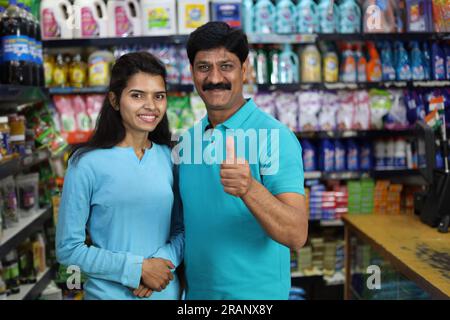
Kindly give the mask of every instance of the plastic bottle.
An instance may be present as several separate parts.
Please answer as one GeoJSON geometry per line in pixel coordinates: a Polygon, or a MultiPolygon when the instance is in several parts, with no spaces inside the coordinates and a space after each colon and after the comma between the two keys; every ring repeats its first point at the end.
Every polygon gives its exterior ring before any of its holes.
{"type": "Polygon", "coordinates": [[[316,151],[314,147],[309,140],[306,139],[302,140],[303,159],[303,163],[304,169],[306,172],[315,171],[317,170],[316,153],[316,151]]]}
{"type": "Polygon", "coordinates": [[[0,263],[0,301],[8,300],[7,299],[7,286],[4,280],[4,274],[6,274],[6,273],[3,266],[1,260],[0,263]]]}
{"type": "Polygon", "coordinates": [[[431,70],[431,59],[430,50],[429,46],[427,42],[424,42],[422,47],[422,51],[423,55],[422,54],[423,60],[424,72],[425,80],[430,80],[432,79],[431,70]]]}
{"type": "Polygon", "coordinates": [[[337,32],[338,28],[339,11],[338,7],[334,1],[330,0],[321,0],[318,5],[317,9],[318,13],[319,27],[319,31],[322,33],[333,33],[337,32]]]}
{"type": "Polygon", "coordinates": [[[380,170],[384,170],[386,167],[385,163],[386,153],[386,146],[384,141],[382,140],[377,140],[375,143],[375,169],[380,170]]]}
{"type": "Polygon", "coordinates": [[[266,53],[261,46],[257,49],[256,62],[256,73],[257,77],[256,82],[258,84],[265,84],[269,83],[269,79],[268,60],[266,53]]]}
{"type": "Polygon", "coordinates": [[[331,46],[328,46],[324,55],[323,56],[323,65],[324,81],[328,83],[338,82],[339,78],[339,62],[337,53],[335,52],[331,46]]]}
{"type": "Polygon", "coordinates": [[[406,154],[406,143],[404,139],[397,139],[395,142],[395,148],[394,165],[395,169],[406,169],[407,165],[406,154]]]}
{"type": "Polygon", "coordinates": [[[27,49],[28,55],[27,59],[30,66],[30,71],[31,81],[30,85],[36,86],[34,74],[36,70],[36,63],[35,50],[36,52],[35,43],[35,30],[33,21],[30,18],[27,11],[25,10],[25,6],[22,2],[18,2],[17,7],[18,5],[19,11],[19,17],[23,24],[27,41],[28,51],[27,49]]]}
{"type": "Polygon", "coordinates": [[[363,142],[361,146],[360,153],[360,170],[364,171],[368,171],[372,170],[373,166],[372,155],[372,147],[371,143],[367,142],[363,142]]]}
{"type": "Polygon", "coordinates": [[[269,52],[269,71],[270,83],[272,84],[276,84],[280,83],[280,53],[278,49],[274,48],[269,52]]]}
{"type": "Polygon", "coordinates": [[[53,39],[69,39],[73,38],[73,8],[71,3],[67,0],[61,0],[57,1],[51,0],[41,0],[40,10],[41,26],[42,39],[46,40],[53,39]]]}
{"type": "Polygon", "coordinates": [[[396,46],[395,44],[396,50],[396,76],[398,80],[403,81],[410,81],[412,77],[411,70],[411,66],[408,53],[405,48],[402,42],[396,42],[396,46]]]}
{"type": "Polygon", "coordinates": [[[294,53],[290,44],[284,44],[284,48],[280,55],[279,75],[279,79],[280,83],[299,83],[299,62],[297,54],[294,53]]]}
{"type": "Polygon", "coordinates": [[[432,72],[432,79],[440,81],[441,80],[445,80],[446,76],[445,57],[443,50],[437,42],[435,42],[432,46],[431,52],[432,72]]]}
{"type": "Polygon", "coordinates": [[[283,33],[292,34],[297,32],[297,12],[296,7],[291,0],[278,0],[276,7],[276,33],[285,34],[283,33]]]}
{"type": "Polygon", "coordinates": [[[212,21],[219,21],[226,22],[230,27],[235,28],[241,28],[242,14],[242,4],[241,0],[212,0],[211,3],[212,21]]]}
{"type": "Polygon", "coordinates": [[[243,0],[242,5],[242,19],[243,29],[246,34],[250,34],[254,33],[254,7],[253,0],[243,0]]]}
{"type": "Polygon", "coordinates": [[[209,4],[209,0],[177,0],[178,10],[178,34],[189,34],[199,27],[204,24],[210,20],[209,4]]]}
{"type": "Polygon", "coordinates": [[[351,83],[355,83],[357,79],[357,73],[356,56],[352,49],[351,45],[349,44],[345,44],[343,54],[341,70],[341,81],[344,82],[351,83]]]}
{"type": "Polygon", "coordinates": [[[254,32],[262,34],[267,34],[274,33],[275,31],[276,11],[275,7],[270,0],[257,0],[257,1],[254,7],[254,27],[255,25],[254,32]]]}
{"type": "Polygon", "coordinates": [[[325,139],[321,141],[320,146],[319,160],[320,164],[320,168],[322,171],[329,172],[335,171],[335,154],[334,143],[332,143],[329,139],[325,139]]]}
{"type": "Polygon", "coordinates": [[[313,0],[300,0],[297,5],[298,20],[298,33],[315,33],[319,31],[318,19],[317,6],[316,2],[313,0]]]}
{"type": "Polygon", "coordinates": [[[84,87],[86,85],[87,79],[87,66],[85,62],[83,62],[80,54],[76,54],[70,66],[69,73],[69,82],[71,87],[80,88],[84,87]]]}
{"type": "Polygon", "coordinates": [[[316,46],[311,44],[312,45],[307,45],[304,49],[301,54],[301,70],[302,74],[301,75],[302,81],[306,83],[313,82],[320,82],[322,73],[321,70],[321,56],[319,51],[316,46]]]}
{"type": "Polygon", "coordinates": [[[446,76],[447,80],[450,80],[450,46],[449,44],[445,44],[444,47],[445,56],[446,66],[446,76]]]}
{"type": "Polygon", "coordinates": [[[385,145],[386,149],[385,156],[385,165],[386,169],[391,170],[395,168],[395,142],[393,139],[389,139],[385,145]]]}
{"type": "Polygon", "coordinates": [[[362,51],[361,44],[356,44],[355,47],[355,53],[357,69],[357,81],[361,83],[363,83],[367,82],[367,60],[365,56],[362,51]]]}
{"type": "Polygon", "coordinates": [[[111,37],[116,37],[141,36],[141,20],[145,20],[141,16],[141,7],[137,0],[110,0],[107,2],[108,24],[108,35],[111,37]]]}
{"type": "Polygon", "coordinates": [[[363,29],[364,33],[395,33],[395,22],[394,9],[393,7],[394,1],[388,0],[365,0],[362,7],[362,13],[364,13],[363,22],[363,29]]]}
{"type": "Polygon", "coordinates": [[[34,266],[36,273],[36,274],[40,274],[44,272],[46,269],[46,247],[43,235],[41,233],[37,233],[35,238],[33,242],[32,243],[33,250],[34,266]]]}
{"type": "Polygon", "coordinates": [[[394,66],[394,59],[392,49],[390,43],[386,41],[383,46],[381,50],[382,73],[382,75],[383,81],[395,81],[396,79],[396,74],[394,66]]]}
{"type": "Polygon", "coordinates": [[[335,140],[335,171],[345,171],[346,169],[346,150],[345,146],[342,142],[341,140],[335,140]]]}
{"type": "Polygon", "coordinates": [[[358,171],[360,166],[359,165],[359,153],[360,155],[359,147],[355,140],[353,139],[348,139],[347,144],[347,169],[350,171],[358,171]]]}
{"type": "Polygon", "coordinates": [[[339,33],[360,33],[361,29],[360,27],[361,19],[361,10],[358,4],[353,0],[343,0],[338,7],[340,16],[339,17],[339,33]]]}
{"type": "Polygon", "coordinates": [[[74,9],[75,24],[74,35],[75,38],[103,38],[108,36],[108,27],[107,8],[105,4],[102,0],[75,0],[73,7],[74,9]]]}
{"type": "Polygon", "coordinates": [[[411,45],[411,61],[412,75],[412,79],[417,81],[421,81],[425,79],[425,72],[423,64],[423,57],[422,52],[419,47],[419,45],[417,41],[413,41],[411,45]]]}
{"type": "Polygon", "coordinates": [[[10,0],[9,5],[3,15],[1,22],[1,33],[3,57],[0,71],[2,78],[2,83],[8,84],[25,85],[32,85],[32,67],[29,49],[29,44],[27,30],[27,24],[25,23],[20,15],[20,11],[16,0],[10,0]]]}
{"type": "Polygon", "coordinates": [[[367,45],[369,57],[369,59],[367,63],[367,78],[368,82],[377,82],[381,81],[382,77],[382,68],[380,58],[377,50],[374,44],[375,43],[369,42],[367,45]]]}
{"type": "Polygon", "coordinates": [[[6,279],[6,283],[10,293],[12,294],[16,294],[20,293],[19,271],[19,267],[17,251],[16,250],[12,250],[6,255],[4,269],[5,267],[5,274],[9,274],[8,275],[6,279]]]}
{"type": "Polygon", "coordinates": [[[41,87],[45,86],[44,64],[43,57],[43,46],[42,41],[41,30],[39,21],[35,15],[34,16],[29,6],[25,8],[28,10],[30,18],[33,21],[35,30],[35,47],[36,53],[35,51],[36,62],[35,81],[36,85],[41,87]]]}
{"type": "Polygon", "coordinates": [[[114,61],[114,57],[110,51],[102,50],[104,51],[97,51],[91,54],[88,59],[88,85],[92,87],[93,86],[106,86],[109,84],[110,76],[110,71],[111,65],[114,61]]]}

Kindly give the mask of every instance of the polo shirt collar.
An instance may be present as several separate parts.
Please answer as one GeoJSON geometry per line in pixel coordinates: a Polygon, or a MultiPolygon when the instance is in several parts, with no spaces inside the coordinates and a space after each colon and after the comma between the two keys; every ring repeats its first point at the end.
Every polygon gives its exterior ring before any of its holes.
{"type": "MultiPolygon", "coordinates": [[[[252,98],[247,100],[247,101],[237,112],[224,122],[221,125],[228,129],[238,129],[242,127],[242,125],[249,117],[257,107],[252,98]]],[[[203,131],[207,130],[211,127],[207,114],[202,120],[202,125],[203,131]]]]}

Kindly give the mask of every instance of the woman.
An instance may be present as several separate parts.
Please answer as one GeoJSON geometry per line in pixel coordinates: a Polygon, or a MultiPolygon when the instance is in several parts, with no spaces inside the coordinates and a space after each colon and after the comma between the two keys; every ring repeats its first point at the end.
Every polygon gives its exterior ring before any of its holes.
{"type": "Polygon", "coordinates": [[[90,141],[74,150],[71,155],[65,179],[58,219],[56,241],[56,254],[60,264],[77,266],[89,277],[84,287],[86,299],[178,299],[180,286],[174,269],[181,263],[184,246],[184,233],[179,199],[174,178],[170,152],[171,142],[167,116],[166,70],[159,60],[147,52],[126,54],[118,59],[112,70],[108,99],[106,99],[99,116],[96,129],[90,141]],[[86,227],[93,244],[86,246],[86,227]]]}

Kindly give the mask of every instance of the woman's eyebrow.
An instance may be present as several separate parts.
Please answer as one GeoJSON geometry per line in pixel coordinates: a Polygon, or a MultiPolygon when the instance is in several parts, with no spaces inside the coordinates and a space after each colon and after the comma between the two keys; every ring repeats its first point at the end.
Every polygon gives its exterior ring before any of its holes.
{"type": "Polygon", "coordinates": [[[136,89],[131,89],[127,92],[131,93],[132,92],[145,94],[146,92],[142,90],[136,89]]]}

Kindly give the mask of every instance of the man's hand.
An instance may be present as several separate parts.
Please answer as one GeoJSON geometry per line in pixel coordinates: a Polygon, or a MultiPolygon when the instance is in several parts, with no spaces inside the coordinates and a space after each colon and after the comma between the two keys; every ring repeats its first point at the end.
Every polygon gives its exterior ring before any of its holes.
{"type": "Polygon", "coordinates": [[[234,139],[233,137],[228,137],[226,141],[226,161],[222,163],[220,172],[221,178],[221,182],[224,188],[224,191],[231,195],[238,197],[242,197],[246,195],[250,188],[252,184],[253,179],[251,173],[250,167],[248,163],[245,159],[237,159],[235,154],[234,139]]]}
{"type": "Polygon", "coordinates": [[[150,289],[141,284],[138,288],[138,289],[133,290],[133,294],[138,297],[143,298],[148,298],[152,295],[153,291],[153,290],[150,289]]]}
{"type": "Polygon", "coordinates": [[[142,282],[145,287],[154,291],[160,292],[166,288],[170,281],[174,279],[171,269],[175,269],[175,267],[171,261],[159,258],[151,258],[149,259],[145,259],[142,266],[142,282]]]}

